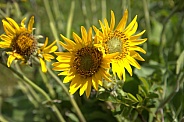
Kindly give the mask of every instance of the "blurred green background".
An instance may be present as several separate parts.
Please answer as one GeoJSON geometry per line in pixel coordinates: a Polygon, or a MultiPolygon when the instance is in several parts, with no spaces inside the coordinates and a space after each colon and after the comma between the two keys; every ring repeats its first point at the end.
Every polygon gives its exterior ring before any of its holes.
{"type": "MultiPolygon", "coordinates": [[[[137,33],[146,29],[146,33],[140,38],[148,38],[148,41],[141,46],[146,50],[147,54],[146,55],[142,55],[145,60],[145,62],[139,62],[142,66],[141,70],[134,69],[133,77],[130,77],[126,72],[127,80],[120,89],[127,93],[130,93],[138,98],[136,94],[140,93],[139,88],[141,86],[146,88],[148,95],[150,92],[152,96],[148,96],[144,98],[145,102],[140,102],[141,110],[136,115],[134,111],[130,111],[139,105],[136,104],[123,106],[119,107],[119,103],[111,98],[98,96],[93,89],[89,100],[84,96],[80,97],[77,92],[73,95],[87,122],[113,122],[118,121],[127,122],[156,121],[161,122],[165,120],[165,122],[184,122],[184,74],[184,4],[183,0],[1,0],[0,5],[0,18],[1,20],[7,17],[11,17],[19,24],[24,17],[26,17],[28,21],[32,15],[35,16],[34,28],[36,28],[34,32],[35,35],[42,35],[43,39],[37,40],[44,43],[45,37],[49,37],[49,43],[55,40],[61,40],[59,33],[60,34],[72,39],[72,31],[80,35],[80,26],[84,26],[88,29],[93,25],[100,27],[98,20],[103,20],[105,17],[110,23],[110,11],[113,10],[116,18],[116,26],[123,15],[124,10],[128,9],[129,12],[128,23],[133,19],[135,15],[139,15],[137,21],[139,25],[138,28],[137,33]]],[[[50,103],[46,101],[40,94],[38,94],[28,85],[15,75],[13,74],[11,70],[0,64],[0,121],[19,122],[58,122],[57,118],[53,113],[50,107],[50,103]],[[35,99],[34,94],[38,95],[35,99]]],[[[32,65],[34,67],[24,66],[20,67],[24,74],[48,93],[53,100],[52,102],[57,106],[67,122],[78,122],[80,121],[71,104],[68,97],[61,87],[55,81],[50,75],[41,73],[36,63],[32,65]]],[[[6,62],[6,55],[2,49],[0,49],[1,56],[0,59],[1,62],[6,62]]],[[[0,25],[0,34],[4,33],[2,23],[0,25]]]]}

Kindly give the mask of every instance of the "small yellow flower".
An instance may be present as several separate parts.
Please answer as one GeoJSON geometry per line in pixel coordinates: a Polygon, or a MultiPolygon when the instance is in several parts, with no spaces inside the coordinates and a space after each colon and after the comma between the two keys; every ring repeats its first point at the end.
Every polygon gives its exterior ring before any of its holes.
{"type": "Polygon", "coordinates": [[[106,54],[110,54],[115,52],[119,52],[119,55],[115,56],[113,59],[111,63],[112,65],[112,69],[114,76],[117,72],[117,75],[121,80],[123,75],[123,79],[125,82],[125,69],[128,71],[131,76],[132,76],[132,70],[131,65],[139,69],[141,68],[141,67],[137,61],[135,59],[142,61],[144,61],[144,59],[139,55],[137,51],[141,52],[145,54],[147,52],[140,47],[136,46],[143,43],[148,39],[139,39],[139,38],[145,31],[145,30],[135,35],[132,35],[136,32],[138,25],[137,21],[136,23],[137,16],[135,16],[135,17],[130,24],[126,27],[126,25],[128,17],[128,12],[129,11],[125,10],[124,15],[120,21],[116,28],[114,28],[115,24],[115,18],[114,13],[115,12],[111,11],[111,18],[110,27],[107,20],[108,19],[104,19],[104,24],[100,21],[99,21],[102,31],[98,30],[94,25],[93,28],[96,33],[97,39],[97,41],[101,43],[105,49],[105,52],[106,54]]]}
{"type": "Polygon", "coordinates": [[[0,42],[0,48],[10,48],[11,50],[11,51],[6,53],[10,55],[8,58],[7,65],[9,68],[13,60],[18,59],[27,62],[32,54],[36,51],[36,48],[37,42],[32,33],[34,20],[34,17],[32,16],[28,24],[28,25],[27,29],[24,24],[26,18],[23,19],[20,26],[12,19],[11,18],[7,18],[2,20],[5,33],[6,34],[2,34],[0,37],[3,41],[0,42]]]}
{"type": "Polygon", "coordinates": [[[61,42],[60,43],[63,47],[69,51],[70,52],[58,52],[54,53],[59,57],[56,58],[58,62],[53,63],[54,68],[52,69],[58,71],[62,71],[59,75],[67,75],[64,79],[63,83],[67,83],[71,81],[70,86],[70,90],[68,91],[72,94],[74,94],[79,88],[80,90],[80,95],[82,95],[86,90],[86,95],[88,99],[91,90],[91,86],[93,86],[95,90],[98,90],[98,85],[102,85],[102,78],[103,78],[108,81],[110,81],[109,76],[110,78],[110,74],[107,72],[107,68],[108,70],[110,66],[110,59],[114,57],[114,54],[112,54],[106,55],[95,46],[95,42],[92,38],[92,29],[91,27],[87,33],[86,30],[82,25],[81,29],[82,37],[81,39],[77,34],[73,33],[74,42],[73,40],[68,39],[62,35],[61,36],[66,43],[67,44],[65,44],[61,42]]]}
{"type": "Polygon", "coordinates": [[[55,57],[48,53],[52,53],[56,51],[57,50],[57,46],[55,46],[56,41],[55,41],[51,44],[48,46],[47,47],[48,42],[48,38],[47,37],[44,44],[39,50],[38,48],[38,52],[36,53],[38,53],[38,57],[40,61],[42,70],[43,72],[47,72],[46,64],[45,64],[44,60],[49,61],[50,63],[51,59],[55,59],[53,58],[55,57]]]}

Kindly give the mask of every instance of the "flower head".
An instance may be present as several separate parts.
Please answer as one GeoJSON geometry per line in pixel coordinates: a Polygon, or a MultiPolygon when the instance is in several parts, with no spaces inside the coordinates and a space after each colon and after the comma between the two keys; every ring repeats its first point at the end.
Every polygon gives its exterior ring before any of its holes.
{"type": "Polygon", "coordinates": [[[2,34],[0,37],[3,41],[0,42],[0,48],[9,48],[12,50],[9,52],[6,53],[10,55],[8,58],[7,64],[9,68],[13,60],[17,59],[21,60],[25,62],[27,62],[32,54],[35,52],[37,47],[36,46],[37,42],[32,33],[34,20],[34,17],[32,16],[28,24],[28,25],[27,29],[24,24],[26,18],[23,19],[20,25],[20,26],[12,19],[11,18],[7,18],[2,20],[5,33],[6,34],[2,34]]]}
{"type": "Polygon", "coordinates": [[[87,33],[86,30],[82,25],[81,29],[82,37],[81,39],[77,34],[73,33],[73,35],[74,41],[71,40],[67,38],[62,35],[61,36],[66,43],[60,42],[60,43],[63,47],[69,51],[70,52],[56,52],[58,62],[53,63],[54,68],[53,69],[53,70],[62,71],[59,75],[67,75],[64,79],[64,83],[70,82],[71,81],[69,93],[74,94],[79,88],[80,90],[80,95],[82,95],[86,90],[86,96],[89,97],[91,89],[91,86],[93,86],[95,90],[98,90],[98,85],[102,85],[102,78],[103,78],[108,81],[110,81],[109,76],[111,75],[106,71],[110,66],[109,67],[110,62],[110,59],[113,58],[113,54],[109,55],[106,55],[100,50],[95,46],[95,42],[97,42],[92,39],[92,29],[91,27],[87,33]]]}
{"type": "Polygon", "coordinates": [[[126,25],[128,17],[128,12],[129,11],[125,10],[124,15],[115,29],[114,25],[115,27],[115,18],[114,13],[115,12],[111,11],[111,18],[110,27],[107,19],[104,19],[104,24],[100,21],[99,21],[102,31],[102,32],[99,30],[94,26],[93,27],[96,33],[97,39],[103,46],[105,48],[105,52],[106,54],[110,54],[115,52],[119,52],[119,55],[115,56],[112,60],[111,65],[112,63],[112,70],[115,76],[116,72],[117,74],[117,75],[121,80],[123,75],[123,80],[125,80],[125,69],[128,71],[131,76],[132,76],[132,70],[131,65],[139,69],[141,68],[141,67],[137,61],[135,59],[142,61],[144,61],[144,59],[137,53],[139,52],[146,53],[146,51],[140,47],[136,46],[143,43],[148,39],[139,39],[139,38],[145,31],[145,30],[135,35],[132,35],[136,32],[138,25],[137,21],[136,23],[137,16],[135,16],[135,17],[130,24],[126,27],[126,25]]]}
{"type": "Polygon", "coordinates": [[[42,70],[43,72],[47,72],[46,64],[45,64],[44,60],[49,61],[50,63],[51,59],[54,59],[54,55],[53,57],[50,53],[52,53],[56,51],[57,50],[57,46],[55,45],[56,41],[55,41],[51,44],[48,46],[47,47],[48,42],[48,38],[46,38],[44,45],[40,48],[38,49],[37,54],[38,52],[38,57],[40,61],[42,70]]]}

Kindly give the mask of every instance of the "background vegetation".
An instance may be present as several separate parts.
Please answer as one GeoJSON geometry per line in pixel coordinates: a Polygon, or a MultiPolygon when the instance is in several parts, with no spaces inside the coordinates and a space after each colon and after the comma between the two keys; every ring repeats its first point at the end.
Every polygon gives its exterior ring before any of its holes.
{"type": "MultiPolygon", "coordinates": [[[[127,82],[117,81],[117,84],[108,84],[97,93],[93,89],[89,100],[84,96],[80,97],[77,91],[73,97],[68,95],[65,88],[68,88],[68,83],[64,88],[57,78],[53,78],[54,74],[50,73],[43,74],[40,69],[37,63],[33,63],[32,67],[26,66],[14,67],[10,69],[3,65],[6,61],[6,56],[2,48],[0,51],[0,116],[0,121],[5,122],[7,121],[12,122],[55,122],[60,121],[54,111],[53,106],[57,107],[59,111],[66,121],[71,122],[87,121],[88,122],[145,122],[183,122],[184,120],[184,33],[184,4],[183,0],[97,0],[5,0],[1,0],[0,5],[0,19],[7,17],[11,17],[19,23],[26,16],[28,21],[31,15],[35,16],[35,35],[41,35],[45,38],[38,40],[42,43],[48,36],[50,43],[55,40],[61,40],[59,34],[62,34],[72,39],[72,31],[80,35],[80,26],[84,26],[88,28],[93,25],[100,27],[98,21],[106,18],[110,21],[110,10],[114,11],[117,24],[121,18],[125,9],[128,9],[129,13],[128,23],[132,20],[135,15],[138,15],[138,31],[147,30],[142,38],[148,38],[148,41],[142,46],[147,51],[147,55],[142,55],[146,62],[140,62],[142,67],[140,71],[134,68],[132,78],[126,72],[127,82]],[[25,76],[46,92],[50,99],[47,99],[24,79],[21,75],[25,76]],[[75,104],[76,102],[80,110],[77,110],[75,104]],[[13,70],[14,68],[18,73],[13,70]],[[14,74],[20,74],[18,76],[14,74]]],[[[0,34],[4,33],[2,23],[0,25],[0,34]]],[[[58,77],[62,80],[64,77],[58,77]]]]}

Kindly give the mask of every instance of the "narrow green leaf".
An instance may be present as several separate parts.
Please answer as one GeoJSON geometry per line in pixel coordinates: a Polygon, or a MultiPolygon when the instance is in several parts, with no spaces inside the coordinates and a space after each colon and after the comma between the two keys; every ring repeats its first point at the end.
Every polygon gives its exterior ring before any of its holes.
{"type": "Polygon", "coordinates": [[[111,92],[102,92],[98,94],[97,97],[99,100],[105,101],[109,101],[113,103],[121,103],[121,102],[117,97],[112,95],[112,94],[109,93],[111,92]]]}
{"type": "Polygon", "coordinates": [[[141,101],[142,103],[143,99],[139,94],[136,94],[136,96],[140,103],[141,101]]]}
{"type": "Polygon", "coordinates": [[[75,122],[79,122],[79,120],[75,114],[71,113],[67,113],[66,115],[73,121],[75,122]]]}
{"type": "Polygon", "coordinates": [[[133,102],[137,103],[138,102],[139,102],[136,97],[135,98],[132,94],[128,93],[127,94],[128,98],[133,102]]]}
{"type": "Polygon", "coordinates": [[[176,63],[176,74],[179,74],[180,70],[184,68],[184,50],[183,50],[178,59],[176,63]]]}
{"type": "Polygon", "coordinates": [[[144,87],[145,85],[146,90],[149,91],[150,87],[150,85],[148,81],[144,78],[140,78],[140,79],[143,84],[144,87]]]}

